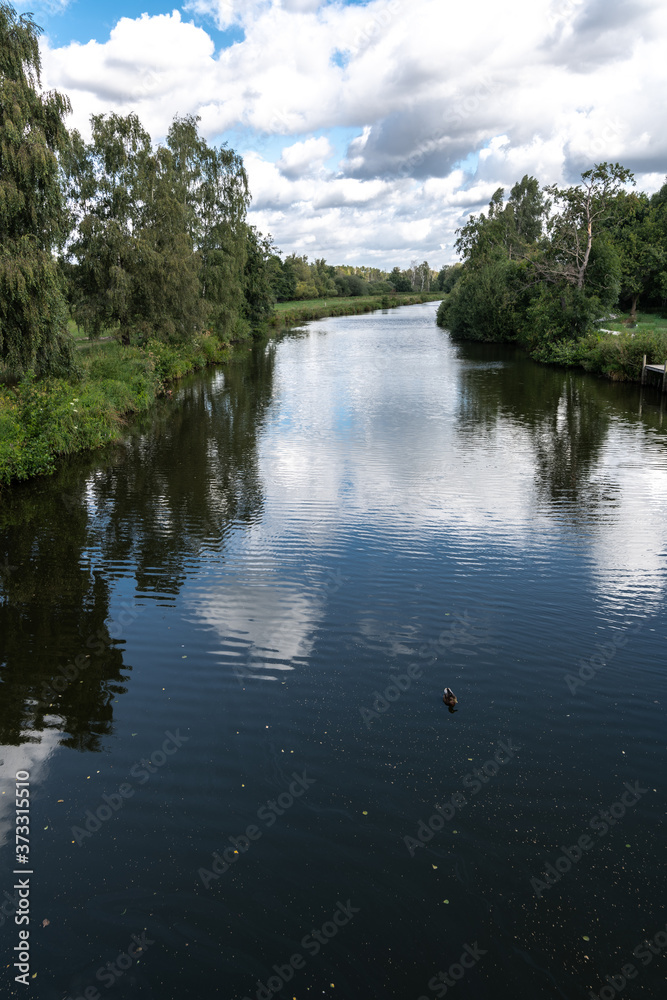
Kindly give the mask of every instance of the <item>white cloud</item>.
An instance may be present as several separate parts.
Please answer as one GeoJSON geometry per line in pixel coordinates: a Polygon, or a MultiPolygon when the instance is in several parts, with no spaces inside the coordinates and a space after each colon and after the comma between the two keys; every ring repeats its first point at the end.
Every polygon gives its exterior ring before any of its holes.
{"type": "Polygon", "coordinates": [[[209,139],[241,127],[254,156],[246,155],[254,195],[253,222],[269,226],[281,249],[333,254],[406,263],[413,256],[428,257],[434,265],[450,257],[455,228],[499,186],[510,186],[526,172],[545,182],[574,182],[583,169],[604,159],[618,160],[636,171],[640,187],[656,190],[667,168],[667,134],[662,128],[667,10],[661,0],[507,0],[499,22],[496,4],[445,5],[439,0],[373,0],[365,5],[309,0],[194,0],[184,9],[205,26],[187,21],[177,12],[118,21],[108,40],[53,49],[44,44],[45,79],[71,95],[79,127],[91,112],[135,110],[155,137],[164,136],[174,113],[199,113],[209,139]],[[213,20],[219,27],[240,26],[243,40],[216,52],[210,31],[213,20]],[[337,146],[338,169],[326,170],[339,127],[359,132],[347,149],[337,146]],[[284,136],[287,141],[269,159],[270,136],[284,136]]]}
{"type": "Polygon", "coordinates": [[[284,148],[281,156],[276,165],[283,176],[294,179],[311,176],[321,170],[324,162],[334,153],[334,149],[328,140],[324,137],[319,137],[296,143],[284,148]]]}

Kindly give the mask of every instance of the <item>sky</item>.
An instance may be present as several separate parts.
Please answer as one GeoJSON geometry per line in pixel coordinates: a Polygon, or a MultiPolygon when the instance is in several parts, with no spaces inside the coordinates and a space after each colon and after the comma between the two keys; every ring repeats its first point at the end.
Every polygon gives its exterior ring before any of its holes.
{"type": "Polygon", "coordinates": [[[601,161],[619,162],[634,171],[639,189],[652,192],[661,187],[667,173],[666,81],[667,5],[664,0],[316,0],[189,0],[178,8],[155,0],[86,3],[82,0],[33,0],[13,4],[20,11],[30,10],[42,28],[43,85],[67,93],[74,109],[69,124],[87,135],[91,113],[135,111],[156,142],[163,139],[175,114],[199,114],[201,131],[212,145],[226,142],[244,156],[253,200],[248,220],[273,239],[283,254],[295,252],[337,264],[362,264],[389,268],[427,259],[433,269],[456,260],[456,230],[472,214],[484,209],[497,187],[508,189],[526,173],[544,183],[576,184],[582,171],[601,161]]]}

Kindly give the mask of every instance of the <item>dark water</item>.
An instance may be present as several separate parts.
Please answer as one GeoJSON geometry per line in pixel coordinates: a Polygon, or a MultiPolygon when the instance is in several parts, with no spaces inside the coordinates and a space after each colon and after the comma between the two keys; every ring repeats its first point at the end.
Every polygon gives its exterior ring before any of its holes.
{"type": "Polygon", "coordinates": [[[454,344],[434,324],[434,303],[380,314],[319,322],[251,352],[236,366],[183,383],[150,419],[129,429],[125,445],[66,464],[58,475],[1,495],[0,533],[1,862],[3,995],[37,998],[293,998],[506,1000],[603,997],[662,998],[667,970],[665,823],[665,722],[667,451],[659,395],[534,365],[509,349],[454,344]],[[30,771],[30,984],[14,983],[14,775],[30,771]],[[445,684],[459,696],[458,711],[450,714],[440,700],[445,684]]]}

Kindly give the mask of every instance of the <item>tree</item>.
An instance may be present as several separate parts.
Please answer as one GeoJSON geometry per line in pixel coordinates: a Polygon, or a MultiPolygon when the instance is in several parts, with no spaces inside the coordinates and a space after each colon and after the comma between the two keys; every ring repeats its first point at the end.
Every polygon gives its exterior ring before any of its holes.
{"type": "Polygon", "coordinates": [[[462,277],[464,269],[462,263],[456,263],[452,265],[444,265],[438,274],[434,286],[435,290],[447,294],[451,291],[459,279],[462,277]]]}
{"type": "Polygon", "coordinates": [[[629,182],[634,184],[632,172],[617,163],[612,165],[605,162],[581,174],[583,184],[565,189],[552,185],[545,189],[562,211],[549,219],[547,226],[550,238],[550,253],[541,263],[542,273],[554,279],[559,279],[575,286],[579,291],[583,290],[594,240],[599,228],[609,215],[614,201],[623,192],[623,185],[629,182]]]}
{"type": "Polygon", "coordinates": [[[246,226],[246,259],[244,272],[245,278],[244,292],[245,298],[244,314],[250,323],[256,326],[266,321],[271,314],[275,299],[272,286],[272,262],[276,249],[271,240],[271,236],[265,237],[253,226],[246,226]]]}
{"type": "Polygon", "coordinates": [[[510,248],[515,251],[524,250],[529,246],[537,242],[542,234],[544,214],[550,209],[550,204],[546,201],[536,178],[525,175],[521,181],[517,182],[511,190],[507,207],[512,220],[512,230],[510,248]]]}
{"type": "Polygon", "coordinates": [[[141,228],[141,182],[147,171],[151,150],[150,137],[134,113],[124,117],[114,114],[92,116],[92,144],[86,145],[77,131],[73,135],[72,154],[67,165],[70,198],[78,232],[70,251],[77,261],[74,316],[91,335],[98,336],[104,328],[118,328],[122,344],[129,344],[131,333],[140,317],[136,280],[142,264],[137,245],[137,235],[141,228]]]}
{"type": "Polygon", "coordinates": [[[492,254],[511,259],[523,257],[541,236],[543,225],[543,217],[549,206],[540,190],[538,180],[525,174],[521,181],[516,183],[511,190],[508,202],[504,202],[504,188],[498,188],[494,193],[489,204],[488,215],[471,216],[468,222],[456,232],[459,234],[455,248],[471,266],[478,266],[492,254]]]}
{"type": "Polygon", "coordinates": [[[93,142],[88,146],[75,134],[69,165],[70,195],[77,218],[77,235],[70,251],[78,260],[75,314],[84,327],[96,335],[104,328],[118,328],[122,344],[130,344],[131,334],[181,340],[210,325],[223,334],[231,331],[242,314],[246,239],[244,221],[248,200],[247,178],[240,158],[229,149],[210,149],[198,133],[196,117],[175,118],[165,145],[153,150],[149,136],[134,113],[124,117],[112,114],[92,117],[93,142]]]}
{"type": "Polygon", "coordinates": [[[631,321],[636,321],[637,306],[639,300],[663,270],[667,261],[667,254],[657,206],[644,194],[637,195],[633,192],[619,199],[617,217],[610,229],[610,235],[620,256],[621,266],[621,296],[631,303],[631,321]]]}
{"type": "Polygon", "coordinates": [[[388,280],[393,286],[396,292],[412,292],[412,284],[410,278],[397,266],[395,266],[390,273],[388,280]]]}
{"type": "Polygon", "coordinates": [[[225,145],[218,148],[209,147],[198,131],[199,118],[191,115],[175,118],[168,135],[167,143],[174,157],[178,196],[186,211],[190,235],[201,264],[201,293],[206,305],[208,323],[221,335],[231,334],[245,310],[244,297],[246,257],[248,246],[245,218],[250,200],[247,175],[241,157],[225,145]]]}
{"type": "Polygon", "coordinates": [[[41,93],[40,85],[39,28],[30,15],[18,16],[11,6],[0,2],[0,358],[14,378],[32,369],[37,373],[66,373],[72,364],[71,342],[66,333],[66,311],[62,275],[53,254],[67,237],[68,219],[59,179],[59,157],[68,149],[69,137],[63,119],[71,108],[67,98],[56,92],[41,93]]]}

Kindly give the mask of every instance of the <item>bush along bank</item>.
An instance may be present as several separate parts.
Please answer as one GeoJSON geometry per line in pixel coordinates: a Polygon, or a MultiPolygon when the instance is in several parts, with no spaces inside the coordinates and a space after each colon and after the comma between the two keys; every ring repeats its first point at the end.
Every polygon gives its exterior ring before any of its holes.
{"type": "Polygon", "coordinates": [[[329,301],[320,303],[301,303],[297,302],[281,303],[274,307],[274,313],[268,320],[270,328],[296,326],[308,321],[330,317],[368,313],[379,309],[394,308],[400,306],[417,304],[429,301],[439,301],[442,297],[442,293],[416,293],[364,297],[360,297],[350,300],[338,301],[334,298],[329,301]]]}
{"type": "Polygon", "coordinates": [[[577,367],[616,380],[640,381],[644,353],[651,364],[663,364],[667,356],[667,326],[662,318],[667,304],[667,184],[652,196],[633,191],[634,179],[631,172],[619,164],[601,163],[582,173],[580,184],[564,189],[551,185],[541,188],[537,179],[526,176],[514,185],[506,202],[502,187],[493,194],[487,214],[473,215],[460,230],[456,246],[463,263],[451,276],[438,312],[438,324],[448,330],[454,339],[515,343],[525,348],[536,361],[577,367]],[[620,308],[629,314],[626,321],[611,330],[602,328],[619,317],[608,314],[620,308]],[[638,302],[650,313],[648,322],[638,321],[638,302]]]}
{"type": "Polygon", "coordinates": [[[0,485],[55,472],[58,458],[119,441],[124,435],[127,416],[147,411],[165,391],[168,383],[209,365],[229,362],[252,342],[250,336],[234,341],[225,341],[212,334],[203,334],[185,343],[171,344],[151,339],[143,347],[123,347],[115,342],[98,346],[95,353],[77,362],[76,372],[66,378],[45,378],[37,380],[31,373],[15,386],[0,387],[0,485]]]}
{"type": "Polygon", "coordinates": [[[667,327],[659,326],[635,332],[628,330],[617,334],[605,331],[593,330],[578,338],[574,337],[540,343],[536,343],[529,338],[518,335],[502,337],[471,336],[452,331],[447,319],[447,304],[443,301],[437,315],[438,325],[449,330],[454,339],[463,340],[508,341],[525,348],[532,359],[538,362],[566,367],[578,367],[592,374],[615,381],[641,382],[644,354],[648,364],[664,364],[667,357],[667,327]]]}

